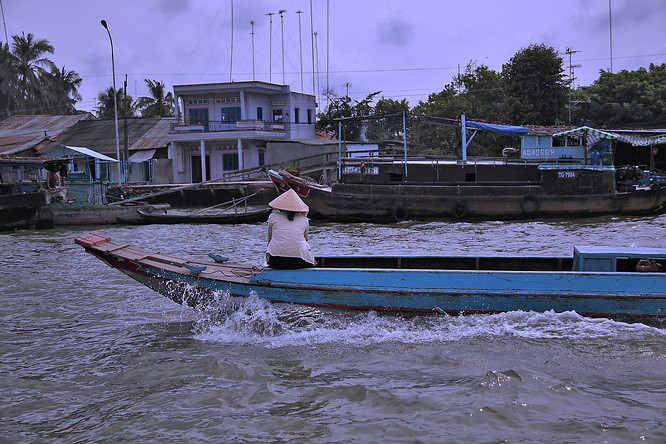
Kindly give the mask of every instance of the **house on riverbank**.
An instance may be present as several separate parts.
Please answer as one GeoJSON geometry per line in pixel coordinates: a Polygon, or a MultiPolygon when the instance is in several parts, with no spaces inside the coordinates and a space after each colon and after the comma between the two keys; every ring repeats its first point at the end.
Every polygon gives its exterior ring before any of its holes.
{"type": "Polygon", "coordinates": [[[174,85],[174,95],[177,105],[176,119],[169,133],[170,147],[169,157],[172,161],[174,183],[194,183],[222,177],[225,173],[252,168],[259,168],[266,164],[268,158],[274,161],[283,157],[269,152],[269,142],[295,142],[315,139],[315,96],[291,91],[289,86],[257,81],[242,82],[181,85],[174,85]]]}

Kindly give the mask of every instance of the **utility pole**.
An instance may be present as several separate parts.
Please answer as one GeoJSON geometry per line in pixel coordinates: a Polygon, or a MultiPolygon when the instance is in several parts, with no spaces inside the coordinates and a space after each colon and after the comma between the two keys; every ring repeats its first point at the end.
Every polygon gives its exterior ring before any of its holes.
{"type": "Polygon", "coordinates": [[[298,16],[299,41],[300,63],[300,74],[301,88],[301,92],[304,92],[303,77],[303,60],[302,47],[301,26],[301,17],[302,11],[299,10],[295,12],[298,16]]]}
{"type": "Polygon", "coordinates": [[[284,43],[283,22],[283,13],[287,11],[283,9],[282,8],[279,12],[281,24],[281,45],[282,67],[282,85],[286,84],[285,80],[285,76],[284,55],[284,43]]]}
{"type": "Polygon", "coordinates": [[[124,125],[123,123],[124,129],[124,182],[127,182],[129,178],[129,171],[130,165],[129,160],[129,137],[127,117],[128,113],[127,91],[127,87],[128,77],[126,73],[125,77],[123,91],[123,108],[124,125]]]}
{"type": "Polygon", "coordinates": [[[269,16],[269,83],[272,83],[272,17],[275,13],[270,12],[265,14],[265,15],[269,16]]]}
{"type": "Polygon", "coordinates": [[[8,46],[9,45],[7,33],[6,23],[5,21],[4,8],[2,4],[2,1],[0,0],[0,9],[2,12],[3,24],[4,26],[5,42],[8,46]]]}
{"type": "Polygon", "coordinates": [[[122,173],[120,152],[119,145],[118,117],[118,112],[117,99],[115,79],[115,72],[114,51],[112,39],[106,20],[101,20],[101,24],[106,30],[109,38],[111,49],[112,71],[113,94],[114,104],[115,135],[116,143],[117,164],[118,184],[120,187],[122,180],[122,173]]]}
{"type": "Polygon", "coordinates": [[[251,25],[251,37],[252,57],[252,70],[253,78],[252,76],[253,82],[255,79],[255,56],[254,37],[255,35],[254,30],[254,26],[255,22],[256,21],[252,20],[250,21],[251,25]]]}
{"type": "Polygon", "coordinates": [[[345,88],[346,86],[346,97],[349,98],[349,86],[351,85],[350,82],[346,82],[347,83],[344,83],[345,88]]]}
{"type": "Polygon", "coordinates": [[[571,106],[572,104],[572,91],[574,87],[574,83],[575,79],[574,71],[576,67],[581,67],[581,65],[576,65],[572,64],[572,55],[580,51],[573,50],[571,47],[567,47],[565,52],[569,57],[569,93],[568,116],[568,123],[571,124],[572,112],[571,106]]]}

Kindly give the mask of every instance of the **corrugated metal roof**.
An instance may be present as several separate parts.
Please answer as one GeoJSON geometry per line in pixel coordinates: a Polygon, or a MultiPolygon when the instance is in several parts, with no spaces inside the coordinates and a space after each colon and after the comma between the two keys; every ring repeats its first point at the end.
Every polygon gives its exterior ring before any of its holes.
{"type": "Polygon", "coordinates": [[[175,117],[163,117],[153,127],[136,141],[129,149],[131,151],[162,148],[169,146],[169,132],[172,124],[176,122],[175,117]]]}
{"type": "MultiPolygon", "coordinates": [[[[63,145],[82,146],[87,147],[97,152],[107,154],[115,158],[116,154],[115,124],[114,120],[92,120],[90,121],[82,121],[71,127],[62,136],[58,142],[50,144],[38,152],[46,153],[63,145]]],[[[164,118],[158,117],[156,118],[144,118],[122,119],[118,121],[119,146],[121,151],[124,151],[125,130],[126,128],[129,141],[128,146],[131,147],[133,145],[159,122],[164,118]]]]}
{"type": "Polygon", "coordinates": [[[19,115],[11,117],[0,122],[0,153],[9,154],[15,154],[30,150],[36,150],[40,144],[49,139],[54,140],[62,133],[80,121],[92,118],[89,113],[64,116],[38,115],[19,115]]]}
{"type": "Polygon", "coordinates": [[[13,134],[39,131],[58,130],[66,129],[81,120],[89,120],[93,117],[88,113],[72,115],[17,115],[4,120],[0,122],[0,136],[7,134],[13,134]]]}

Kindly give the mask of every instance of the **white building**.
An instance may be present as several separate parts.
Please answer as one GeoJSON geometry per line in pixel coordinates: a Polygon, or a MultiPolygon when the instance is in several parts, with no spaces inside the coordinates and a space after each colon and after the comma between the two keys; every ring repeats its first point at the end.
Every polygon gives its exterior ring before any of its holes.
{"type": "Polygon", "coordinates": [[[280,85],[255,81],[208,84],[174,85],[174,97],[176,104],[176,122],[169,133],[170,147],[169,156],[172,160],[174,183],[193,183],[218,178],[227,172],[264,166],[267,142],[303,139],[315,139],[315,96],[291,91],[288,85],[280,85]]]}

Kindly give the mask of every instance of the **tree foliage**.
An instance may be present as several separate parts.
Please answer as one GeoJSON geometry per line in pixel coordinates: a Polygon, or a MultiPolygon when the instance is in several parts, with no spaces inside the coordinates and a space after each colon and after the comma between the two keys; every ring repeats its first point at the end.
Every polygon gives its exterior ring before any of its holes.
{"type": "Polygon", "coordinates": [[[393,140],[402,138],[403,134],[403,112],[407,117],[409,114],[409,105],[406,99],[399,101],[382,97],[375,105],[373,110],[370,114],[376,117],[369,121],[367,131],[367,138],[371,140],[393,140]]]}
{"type": "Polygon", "coordinates": [[[360,118],[370,116],[374,113],[374,108],[371,104],[375,96],[381,92],[377,91],[370,94],[361,100],[353,99],[348,96],[334,98],[329,104],[326,110],[318,115],[318,120],[316,124],[316,129],[335,134],[336,137],[342,137],[346,140],[355,141],[361,140],[364,128],[364,124],[360,118]],[[343,134],[340,136],[338,125],[336,119],[353,119],[346,122],[343,128],[343,134]]]}
{"type": "MultiPolygon", "coordinates": [[[[114,91],[113,87],[110,87],[98,94],[98,104],[96,108],[96,117],[101,120],[115,119],[114,95],[114,91]]],[[[126,95],[122,89],[115,90],[118,115],[118,119],[131,118],[136,117],[136,103],[132,101],[132,97],[126,95]]]]}
{"type": "Polygon", "coordinates": [[[657,65],[651,64],[649,69],[641,68],[635,71],[623,70],[616,74],[602,70],[598,79],[590,86],[578,88],[575,95],[575,104],[573,108],[573,113],[577,120],[587,121],[593,126],[610,128],[624,126],[663,127],[666,123],[666,64],[657,65]]]}
{"type": "Polygon", "coordinates": [[[12,36],[11,50],[7,43],[0,45],[0,115],[4,117],[16,114],[71,114],[76,112],[74,105],[81,98],[77,90],[81,83],[81,78],[76,72],[67,70],[64,66],[59,70],[46,55],[54,53],[54,48],[46,39],[36,39],[32,33],[12,36]]]}
{"type": "Polygon", "coordinates": [[[141,97],[137,100],[137,108],[141,110],[142,117],[169,116],[173,116],[174,108],[174,99],[171,92],[165,93],[166,88],[164,83],[160,81],[145,79],[147,85],[150,93],[150,97],[145,96],[141,97]]]}
{"type": "Polygon", "coordinates": [[[515,54],[502,68],[506,98],[507,115],[510,119],[510,123],[519,124],[527,123],[545,125],[553,125],[563,121],[567,103],[568,83],[563,74],[563,61],[554,48],[543,45],[533,44],[515,54]]]}

